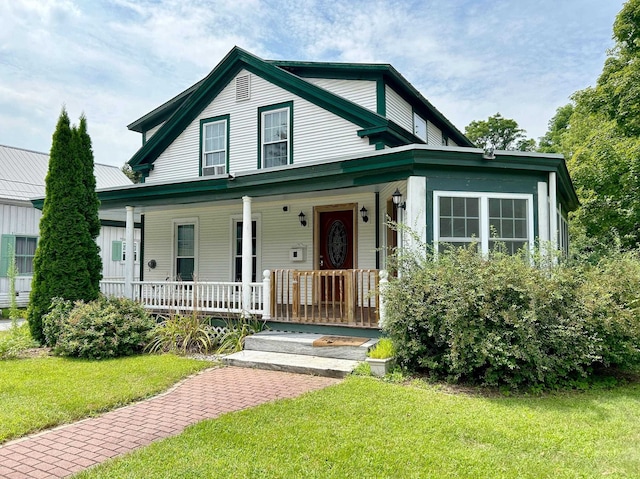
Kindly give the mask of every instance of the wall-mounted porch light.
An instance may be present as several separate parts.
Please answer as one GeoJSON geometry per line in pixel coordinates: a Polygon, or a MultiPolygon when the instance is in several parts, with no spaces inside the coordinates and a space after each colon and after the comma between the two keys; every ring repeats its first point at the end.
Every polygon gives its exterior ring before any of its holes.
{"type": "Polygon", "coordinates": [[[298,216],[301,226],[306,227],[307,223],[305,214],[301,211],[298,216]]]}
{"type": "Polygon", "coordinates": [[[368,211],[364,205],[360,210],[360,214],[362,219],[364,223],[367,223],[369,219],[368,215],[368,211]]]}
{"type": "Polygon", "coordinates": [[[406,209],[406,202],[403,201],[403,196],[401,192],[400,192],[398,188],[397,187],[395,191],[392,195],[392,200],[394,204],[395,204],[397,208],[406,209]]]}

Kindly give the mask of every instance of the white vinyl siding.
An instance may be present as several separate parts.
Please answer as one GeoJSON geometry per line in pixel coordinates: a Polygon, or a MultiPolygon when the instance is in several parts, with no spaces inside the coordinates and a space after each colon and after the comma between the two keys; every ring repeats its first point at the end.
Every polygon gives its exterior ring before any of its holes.
{"type": "MultiPolygon", "coordinates": [[[[359,193],[272,200],[254,198],[252,202],[252,217],[258,220],[257,265],[257,280],[262,281],[262,270],[284,268],[307,270],[313,269],[313,206],[352,203],[357,203],[359,210],[363,205],[369,210],[370,222],[364,223],[358,213],[357,226],[358,241],[357,254],[357,268],[375,269],[375,223],[373,216],[375,209],[375,197],[373,193],[359,193]],[[289,255],[291,247],[306,249],[305,262],[292,262],[289,255]],[[300,210],[306,214],[307,227],[301,227],[298,217],[300,210]],[[282,211],[285,204],[288,211],[282,211]]],[[[198,217],[199,238],[197,263],[198,281],[229,281],[233,276],[232,241],[233,219],[242,220],[242,199],[214,206],[190,207],[188,212],[198,217]]],[[[156,259],[157,267],[152,270],[145,265],[145,280],[164,280],[171,275],[172,253],[172,220],[181,218],[185,213],[185,209],[175,209],[164,212],[148,212],[145,216],[145,263],[152,259],[156,259]]]]}
{"type": "MultiPolygon", "coordinates": [[[[360,127],[253,74],[251,80],[251,99],[236,103],[235,80],[231,81],[218,95],[154,162],[154,168],[145,182],[166,182],[199,177],[199,152],[200,120],[230,114],[229,161],[229,173],[244,171],[253,171],[258,168],[256,155],[258,150],[258,109],[265,106],[292,101],[294,114],[292,135],[293,141],[293,160],[296,165],[318,161],[326,161],[356,153],[375,151],[375,146],[369,144],[368,139],[358,137],[357,132],[360,127]]],[[[243,70],[239,75],[248,73],[243,70]]]]}
{"type": "Polygon", "coordinates": [[[306,78],[306,80],[316,85],[342,97],[370,110],[375,112],[377,111],[376,90],[376,82],[367,80],[345,80],[335,79],[313,78],[306,78]]]}
{"type": "Polygon", "coordinates": [[[403,99],[398,93],[389,86],[385,86],[386,90],[386,117],[395,122],[408,131],[413,133],[413,110],[410,104],[403,99]]]}
{"type": "Polygon", "coordinates": [[[428,121],[427,124],[428,141],[426,142],[430,145],[435,146],[441,146],[442,140],[442,131],[433,124],[432,122],[428,121]]]}
{"type": "Polygon", "coordinates": [[[152,136],[164,125],[164,122],[163,122],[158,125],[157,125],[150,129],[145,132],[145,137],[146,141],[149,141],[152,136]]]}
{"type": "MultiPolygon", "coordinates": [[[[99,235],[96,241],[100,248],[103,266],[103,279],[123,279],[125,275],[125,265],[123,261],[123,256],[126,233],[125,227],[107,226],[109,227],[102,227],[99,235]],[[114,253],[121,253],[118,255],[114,253]]],[[[138,265],[140,259],[139,255],[140,251],[140,243],[141,231],[137,227],[134,231],[134,248],[138,247],[136,262],[136,266],[134,270],[134,278],[138,280],[140,271],[138,265]]]]}

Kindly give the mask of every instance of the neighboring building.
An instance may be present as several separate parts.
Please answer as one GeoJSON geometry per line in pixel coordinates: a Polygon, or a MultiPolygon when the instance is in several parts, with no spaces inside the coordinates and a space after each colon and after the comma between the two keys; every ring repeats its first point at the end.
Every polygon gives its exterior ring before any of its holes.
{"type": "MultiPolygon", "coordinates": [[[[30,199],[44,196],[49,157],[47,154],[0,145],[0,307],[6,307],[10,305],[7,271],[11,253],[10,248],[14,251],[19,274],[16,280],[17,297],[19,306],[26,306],[28,302],[33,268],[33,259],[39,235],[39,226],[41,211],[33,207],[30,199]]],[[[109,221],[105,216],[97,242],[100,247],[103,264],[103,274],[105,278],[124,278],[124,264],[121,247],[125,231],[123,222],[109,221]]],[[[95,172],[98,189],[131,184],[130,180],[116,167],[96,163],[95,172]]]]}
{"type": "Polygon", "coordinates": [[[388,217],[414,229],[421,240],[435,245],[477,242],[485,252],[499,239],[511,250],[532,245],[539,239],[567,245],[566,214],[579,204],[562,156],[511,151],[484,152],[476,147],[390,65],[267,61],[234,47],[207,77],[128,126],[142,135],[143,145],[128,163],[143,175],[143,183],[99,191],[103,212],[125,219],[125,210],[141,214],[143,244],[141,248],[143,284],[132,284],[128,293],[159,309],[198,302],[198,309],[214,312],[243,310],[285,323],[279,326],[293,329],[298,324],[378,327],[378,305],[375,296],[380,270],[386,267],[389,248],[412,245],[410,236],[387,227],[388,217]],[[193,278],[202,285],[194,290],[193,278]]]}

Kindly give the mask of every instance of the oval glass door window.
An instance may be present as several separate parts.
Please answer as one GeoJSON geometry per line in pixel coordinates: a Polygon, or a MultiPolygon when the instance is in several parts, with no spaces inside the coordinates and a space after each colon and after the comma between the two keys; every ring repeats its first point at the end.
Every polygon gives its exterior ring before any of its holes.
{"type": "Polygon", "coordinates": [[[335,220],[330,227],[327,234],[327,250],[330,262],[334,268],[341,268],[344,264],[347,257],[348,249],[348,236],[345,224],[340,220],[335,220]]]}

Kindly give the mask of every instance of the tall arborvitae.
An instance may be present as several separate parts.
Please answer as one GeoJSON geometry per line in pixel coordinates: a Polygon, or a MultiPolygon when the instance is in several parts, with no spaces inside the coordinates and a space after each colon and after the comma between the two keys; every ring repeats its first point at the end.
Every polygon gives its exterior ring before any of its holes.
{"type": "Polygon", "coordinates": [[[78,149],[78,156],[82,164],[81,174],[85,191],[85,198],[81,206],[84,211],[84,215],[93,241],[92,245],[87,246],[91,248],[95,248],[95,253],[92,253],[87,259],[91,282],[91,286],[95,291],[96,298],[99,293],[99,282],[102,278],[102,263],[99,254],[99,248],[95,242],[100,232],[99,206],[100,204],[96,191],[96,180],[94,170],[94,160],[91,139],[87,131],[87,124],[86,117],[82,114],[78,128],[73,130],[77,136],[76,141],[76,145],[78,149]]]}
{"type": "Polygon", "coordinates": [[[46,193],[40,227],[40,236],[34,260],[34,270],[28,315],[28,320],[32,335],[39,343],[44,341],[42,330],[42,316],[48,312],[53,297],[60,297],[70,300],[94,300],[98,295],[98,286],[93,284],[97,281],[93,268],[95,268],[98,251],[86,217],[86,204],[88,196],[84,178],[86,170],[79,153],[80,133],[71,127],[67,111],[63,109],[53,135],[49,161],[49,168],[46,180],[46,193]]]}

